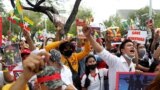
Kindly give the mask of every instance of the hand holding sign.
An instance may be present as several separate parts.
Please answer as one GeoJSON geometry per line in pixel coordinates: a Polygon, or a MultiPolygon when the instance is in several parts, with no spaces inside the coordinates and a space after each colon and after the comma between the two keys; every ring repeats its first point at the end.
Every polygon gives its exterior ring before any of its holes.
{"type": "Polygon", "coordinates": [[[83,33],[86,37],[90,37],[91,35],[91,29],[89,27],[85,26],[83,28],[83,33]]]}

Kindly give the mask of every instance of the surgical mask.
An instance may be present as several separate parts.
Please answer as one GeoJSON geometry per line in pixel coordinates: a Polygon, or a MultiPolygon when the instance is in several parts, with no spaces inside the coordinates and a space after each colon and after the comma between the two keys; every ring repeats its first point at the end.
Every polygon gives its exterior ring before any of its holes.
{"type": "Polygon", "coordinates": [[[133,61],[131,60],[136,57],[132,56],[134,57],[129,56],[126,54],[124,54],[124,57],[127,58],[127,59],[133,61]]]}
{"type": "Polygon", "coordinates": [[[94,52],[91,51],[89,54],[94,55],[94,52]]]}
{"type": "Polygon", "coordinates": [[[138,55],[140,56],[138,57],[142,59],[143,57],[144,59],[144,57],[146,53],[146,49],[140,49],[138,55]]]}

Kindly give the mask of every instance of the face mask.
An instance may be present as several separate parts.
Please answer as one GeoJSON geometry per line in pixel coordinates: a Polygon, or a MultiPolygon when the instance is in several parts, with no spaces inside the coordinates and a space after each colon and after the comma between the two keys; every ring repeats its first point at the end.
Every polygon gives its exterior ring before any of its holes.
{"type": "Polygon", "coordinates": [[[73,51],[71,50],[66,50],[68,51],[64,51],[64,55],[68,57],[70,57],[72,55],[73,51]]]}
{"type": "Polygon", "coordinates": [[[139,53],[139,57],[142,59],[145,55],[146,53],[146,49],[140,49],[138,55],[139,53]]]}
{"type": "Polygon", "coordinates": [[[95,65],[88,65],[88,68],[91,70],[95,70],[95,69],[97,66],[97,64],[93,64],[95,65]]]}
{"type": "Polygon", "coordinates": [[[124,54],[124,57],[127,58],[127,59],[132,61],[132,60],[134,57],[129,56],[126,54],[124,54]]]}
{"type": "Polygon", "coordinates": [[[92,55],[95,53],[93,52],[88,53],[92,55]]]}

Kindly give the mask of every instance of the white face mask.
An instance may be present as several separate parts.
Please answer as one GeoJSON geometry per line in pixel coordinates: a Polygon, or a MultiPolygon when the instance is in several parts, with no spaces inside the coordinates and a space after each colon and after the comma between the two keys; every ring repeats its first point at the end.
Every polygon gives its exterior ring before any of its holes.
{"type": "Polygon", "coordinates": [[[94,52],[90,52],[89,54],[94,55],[94,52]]]}
{"type": "Polygon", "coordinates": [[[122,55],[129,60],[131,60],[132,61],[135,57],[128,56],[127,54],[122,55]]]}

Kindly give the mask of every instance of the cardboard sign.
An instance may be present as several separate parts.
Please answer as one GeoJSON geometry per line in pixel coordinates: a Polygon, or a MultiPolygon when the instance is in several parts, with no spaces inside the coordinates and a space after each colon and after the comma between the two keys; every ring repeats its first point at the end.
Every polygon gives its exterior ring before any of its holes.
{"type": "Polygon", "coordinates": [[[147,31],[135,30],[129,30],[128,33],[127,38],[133,40],[131,41],[135,41],[142,44],[145,44],[146,39],[147,35],[147,31]]]}
{"type": "Polygon", "coordinates": [[[115,43],[120,43],[121,41],[121,33],[119,27],[109,27],[108,29],[107,27],[106,36],[109,38],[111,38],[111,42],[114,44],[115,43]]]}
{"type": "Polygon", "coordinates": [[[86,38],[85,35],[84,35],[82,30],[84,25],[85,25],[85,20],[79,19],[77,19],[76,22],[77,35],[79,39],[80,37],[82,39],[86,38]]]}
{"type": "Polygon", "coordinates": [[[136,74],[133,72],[117,72],[116,83],[116,90],[145,90],[146,88],[153,79],[154,81],[155,75],[156,74],[150,73],[140,74],[136,74]]]}
{"type": "Polygon", "coordinates": [[[6,66],[16,65],[17,63],[22,62],[21,55],[19,51],[19,45],[17,44],[10,44],[12,45],[7,45],[4,49],[5,60],[6,66]]]}

